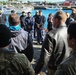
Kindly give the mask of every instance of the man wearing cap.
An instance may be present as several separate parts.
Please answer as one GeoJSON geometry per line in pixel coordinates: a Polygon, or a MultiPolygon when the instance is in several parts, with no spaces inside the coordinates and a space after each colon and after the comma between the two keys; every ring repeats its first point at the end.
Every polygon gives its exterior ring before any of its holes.
{"type": "Polygon", "coordinates": [[[16,53],[15,52],[11,47],[10,49],[11,37],[11,33],[9,29],[6,25],[2,24],[0,24],[0,75],[34,75],[34,71],[31,65],[26,56],[22,54],[16,53]]]}
{"type": "Polygon", "coordinates": [[[9,27],[11,31],[11,37],[12,35],[11,41],[12,39],[11,45],[12,49],[13,47],[15,51],[20,53],[24,53],[26,55],[30,62],[32,61],[33,57],[33,48],[32,43],[28,34],[28,32],[27,32],[21,28],[20,23],[20,19],[18,15],[14,13],[15,14],[10,14],[8,18],[8,19],[10,26],[9,27]]]}
{"type": "Polygon", "coordinates": [[[5,24],[6,22],[6,15],[1,13],[3,12],[0,10],[0,24],[5,24]]]}

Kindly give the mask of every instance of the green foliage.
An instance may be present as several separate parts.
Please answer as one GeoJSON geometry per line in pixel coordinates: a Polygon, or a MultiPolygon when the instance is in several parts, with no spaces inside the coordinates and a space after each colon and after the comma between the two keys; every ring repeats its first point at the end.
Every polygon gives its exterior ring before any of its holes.
{"type": "Polygon", "coordinates": [[[2,1],[1,0],[0,5],[6,5],[8,3],[4,1],[2,1]]]}
{"type": "Polygon", "coordinates": [[[6,5],[7,3],[8,2],[3,2],[3,5],[6,5]]]}

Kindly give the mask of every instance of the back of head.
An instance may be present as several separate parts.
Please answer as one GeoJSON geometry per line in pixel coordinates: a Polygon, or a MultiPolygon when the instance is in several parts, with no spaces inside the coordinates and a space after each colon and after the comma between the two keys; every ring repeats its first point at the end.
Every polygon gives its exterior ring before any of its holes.
{"type": "Polygon", "coordinates": [[[72,8],[72,13],[76,13],[76,9],[74,8],[72,8]]]}
{"type": "Polygon", "coordinates": [[[67,19],[68,18],[70,17],[70,13],[66,12],[67,19]]]}
{"type": "Polygon", "coordinates": [[[56,18],[61,21],[64,22],[66,22],[67,17],[65,12],[61,11],[58,11],[54,16],[54,18],[56,18]]]}
{"type": "Polygon", "coordinates": [[[76,39],[76,21],[73,21],[73,23],[72,21],[68,27],[68,31],[67,31],[70,36],[70,38],[72,38],[76,39]]]}
{"type": "Polygon", "coordinates": [[[72,11],[76,10],[75,8],[72,8],[72,11]]]}
{"type": "Polygon", "coordinates": [[[11,33],[9,29],[6,25],[2,24],[0,24],[0,48],[3,47],[4,47],[10,44],[11,40],[11,33]]]}
{"type": "Polygon", "coordinates": [[[15,11],[13,10],[11,10],[11,13],[15,13],[15,11]]]}
{"type": "Polygon", "coordinates": [[[19,16],[17,14],[13,13],[14,14],[10,14],[8,18],[8,20],[10,25],[15,26],[19,24],[20,22],[19,16]]]}

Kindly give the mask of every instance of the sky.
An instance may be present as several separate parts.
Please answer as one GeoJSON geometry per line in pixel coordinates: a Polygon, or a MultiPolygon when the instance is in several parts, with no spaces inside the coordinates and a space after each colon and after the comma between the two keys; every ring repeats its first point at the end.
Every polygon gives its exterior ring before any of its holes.
{"type": "MultiPolygon", "coordinates": [[[[49,2],[61,2],[61,1],[65,1],[65,0],[27,0],[27,1],[49,1],[49,2]]],[[[8,1],[8,0],[0,0],[0,1],[8,1]]],[[[26,1],[26,0],[22,0],[23,2],[26,1]]],[[[21,0],[20,1],[21,1],[21,0]]]]}

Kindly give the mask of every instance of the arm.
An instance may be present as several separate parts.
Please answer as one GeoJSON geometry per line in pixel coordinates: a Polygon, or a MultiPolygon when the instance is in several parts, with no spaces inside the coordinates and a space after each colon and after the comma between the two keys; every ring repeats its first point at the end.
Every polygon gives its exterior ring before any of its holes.
{"type": "Polygon", "coordinates": [[[44,26],[46,19],[44,16],[42,16],[40,22],[40,27],[44,27],[44,26]]]}
{"type": "Polygon", "coordinates": [[[33,48],[32,41],[28,33],[28,45],[25,51],[27,51],[25,55],[26,55],[30,62],[32,61],[34,52],[33,48]]]}
{"type": "Polygon", "coordinates": [[[4,14],[2,14],[5,22],[6,22],[6,15],[4,14]]]}
{"type": "Polygon", "coordinates": [[[34,52],[33,47],[32,40],[30,36],[28,36],[28,44],[29,54],[28,54],[30,61],[32,61],[34,52]]]}
{"type": "Polygon", "coordinates": [[[43,18],[43,22],[44,24],[46,20],[45,16],[43,16],[44,20],[43,18]]]}
{"type": "Polygon", "coordinates": [[[26,16],[24,23],[25,21],[25,25],[29,24],[28,23],[28,18],[26,16]]]}
{"type": "Polygon", "coordinates": [[[71,75],[69,74],[68,74],[67,67],[64,65],[65,66],[59,65],[54,75],[71,75]],[[65,67],[67,68],[64,68],[65,67]]]}
{"type": "Polygon", "coordinates": [[[25,17],[22,17],[20,16],[21,27],[25,29],[26,29],[25,22],[25,17]]]}
{"type": "Polygon", "coordinates": [[[35,68],[35,72],[38,73],[39,73],[45,64],[47,64],[47,63],[49,60],[52,52],[53,46],[51,37],[48,35],[47,34],[45,39],[41,50],[41,54],[37,64],[35,68]]]}
{"type": "MultiPolygon", "coordinates": [[[[32,61],[34,52],[33,48],[32,41],[29,35],[29,34],[28,32],[26,37],[29,39],[25,40],[25,43],[27,41],[27,47],[23,50],[19,51],[21,50],[16,46],[15,47],[18,52],[21,53],[25,54],[30,62],[32,61]]],[[[25,45],[26,45],[26,44],[25,44],[25,45]]]]}
{"type": "Polygon", "coordinates": [[[11,71],[12,72],[11,74],[13,73],[13,74],[16,74],[16,75],[35,75],[35,73],[31,64],[27,58],[24,54],[19,54],[18,52],[17,54],[14,55],[13,59],[11,60],[11,68],[12,68],[12,70],[10,70],[9,72],[11,71]],[[14,73],[13,72],[14,72],[14,73]]]}
{"type": "Polygon", "coordinates": [[[33,68],[31,64],[28,60],[27,58],[27,68],[28,74],[26,75],[35,75],[34,69],[33,68]]]}
{"type": "Polygon", "coordinates": [[[6,15],[4,15],[5,17],[5,22],[6,20],[6,15]]]}
{"type": "Polygon", "coordinates": [[[32,19],[32,26],[33,24],[32,29],[34,29],[35,21],[34,16],[32,19]]]}

